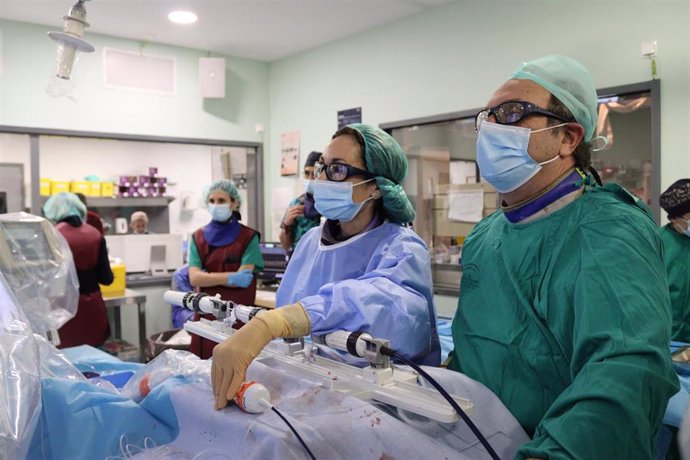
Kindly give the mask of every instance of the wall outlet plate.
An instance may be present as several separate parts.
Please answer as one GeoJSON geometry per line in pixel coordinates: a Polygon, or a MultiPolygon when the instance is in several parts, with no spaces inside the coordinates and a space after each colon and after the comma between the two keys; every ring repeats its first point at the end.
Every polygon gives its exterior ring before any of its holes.
{"type": "Polygon", "coordinates": [[[651,41],[649,42],[642,42],[640,49],[641,53],[641,57],[644,58],[655,57],[657,54],[657,41],[651,41]]]}

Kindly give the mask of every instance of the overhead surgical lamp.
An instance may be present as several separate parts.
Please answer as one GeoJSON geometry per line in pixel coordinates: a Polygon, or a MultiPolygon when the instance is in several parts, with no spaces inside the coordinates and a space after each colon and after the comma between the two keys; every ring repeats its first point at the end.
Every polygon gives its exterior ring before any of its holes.
{"type": "Polygon", "coordinates": [[[58,43],[57,54],[57,67],[56,72],[48,87],[48,93],[54,96],[67,95],[69,98],[73,85],[66,82],[70,80],[73,66],[79,52],[92,52],[95,50],[93,46],[82,38],[85,30],[89,25],[86,21],[86,11],[84,5],[84,0],[79,0],[76,4],[71,7],[67,15],[63,16],[64,22],[63,31],[59,32],[52,31],[47,33],[51,38],[58,43]]]}

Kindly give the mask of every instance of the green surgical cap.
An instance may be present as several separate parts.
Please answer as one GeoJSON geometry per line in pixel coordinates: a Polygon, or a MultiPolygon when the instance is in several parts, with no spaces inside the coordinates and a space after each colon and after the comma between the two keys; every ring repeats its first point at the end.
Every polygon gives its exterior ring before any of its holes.
{"type": "Polygon", "coordinates": [[[406,176],[408,167],[407,156],[402,148],[393,137],[381,129],[365,124],[352,124],[347,126],[360,133],[365,143],[364,158],[368,171],[376,176],[375,180],[381,192],[384,210],[389,219],[398,223],[409,223],[414,220],[415,212],[401,184],[406,176]]]}
{"type": "Polygon", "coordinates": [[[204,190],[204,203],[208,204],[210,194],[214,191],[218,190],[222,191],[226,193],[233,199],[237,202],[238,206],[241,205],[241,198],[237,188],[234,183],[230,180],[226,179],[222,179],[214,182],[208,187],[204,190]]]}
{"type": "Polygon", "coordinates": [[[592,139],[598,119],[597,108],[597,95],[592,76],[583,65],[571,58],[559,55],[549,55],[525,63],[515,72],[511,75],[511,79],[531,80],[544,88],[564,104],[572,113],[576,121],[584,127],[585,131],[584,139],[587,143],[592,139]]]}
{"type": "Polygon", "coordinates": [[[43,210],[45,217],[54,222],[59,222],[71,216],[79,217],[82,221],[85,221],[86,213],[87,211],[85,206],[74,193],[62,192],[49,198],[44,205],[43,210]]]}

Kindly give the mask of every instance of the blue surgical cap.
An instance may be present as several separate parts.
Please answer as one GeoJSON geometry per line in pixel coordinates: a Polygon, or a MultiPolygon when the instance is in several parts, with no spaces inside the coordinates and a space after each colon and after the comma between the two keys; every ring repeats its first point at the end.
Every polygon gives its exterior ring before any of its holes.
{"type": "Polygon", "coordinates": [[[576,121],[584,127],[585,131],[584,139],[587,143],[592,139],[598,121],[597,106],[597,94],[591,73],[581,64],[572,58],[560,55],[549,55],[525,63],[511,75],[511,79],[531,80],[544,88],[560,101],[570,110],[576,121]]]}
{"type": "Polygon", "coordinates": [[[74,193],[62,192],[49,198],[44,205],[43,212],[48,219],[54,222],[59,222],[69,217],[74,216],[78,217],[83,221],[85,221],[87,210],[85,206],[74,193]]]}
{"type": "Polygon", "coordinates": [[[204,190],[204,203],[208,205],[210,194],[214,191],[218,190],[222,191],[226,193],[233,199],[237,202],[238,206],[241,205],[241,198],[238,189],[232,181],[228,179],[221,179],[214,182],[204,190]]]}
{"type": "Polygon", "coordinates": [[[406,176],[408,167],[407,157],[403,149],[394,138],[384,131],[374,126],[363,124],[352,124],[347,126],[357,131],[361,136],[365,144],[364,157],[368,172],[374,174],[377,185],[381,192],[384,210],[389,219],[398,223],[409,223],[414,220],[415,212],[401,184],[406,176]]]}

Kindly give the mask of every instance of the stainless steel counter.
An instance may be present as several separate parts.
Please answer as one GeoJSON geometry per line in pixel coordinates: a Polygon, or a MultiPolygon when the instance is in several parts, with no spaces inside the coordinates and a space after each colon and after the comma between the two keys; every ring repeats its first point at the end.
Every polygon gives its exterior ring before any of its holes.
{"type": "Polygon", "coordinates": [[[120,295],[103,296],[106,308],[114,308],[114,322],[115,330],[113,335],[115,339],[121,339],[121,323],[120,308],[129,305],[133,306],[136,305],[138,309],[138,326],[141,362],[144,362],[144,349],[146,342],[146,310],[145,306],[147,297],[146,295],[138,291],[130,289],[126,289],[124,294],[120,295]]]}

